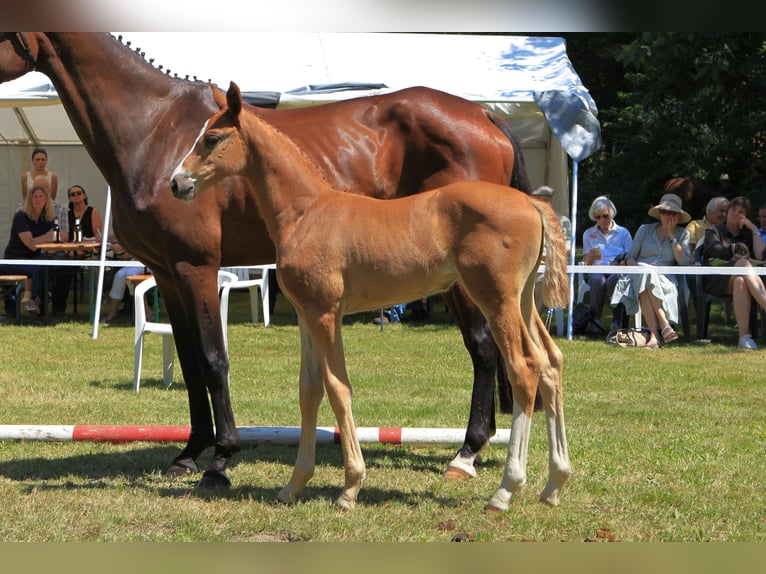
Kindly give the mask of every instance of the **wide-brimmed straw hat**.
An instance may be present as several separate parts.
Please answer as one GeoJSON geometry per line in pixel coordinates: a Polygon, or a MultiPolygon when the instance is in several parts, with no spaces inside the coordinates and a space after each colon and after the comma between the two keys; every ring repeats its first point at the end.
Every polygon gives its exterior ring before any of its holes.
{"type": "Polygon", "coordinates": [[[680,197],[674,194],[667,194],[663,195],[659,204],[649,209],[648,214],[657,219],[661,219],[660,214],[660,210],[671,211],[679,214],[679,218],[678,222],[682,224],[687,223],[691,220],[691,215],[682,209],[682,202],[680,197]]]}

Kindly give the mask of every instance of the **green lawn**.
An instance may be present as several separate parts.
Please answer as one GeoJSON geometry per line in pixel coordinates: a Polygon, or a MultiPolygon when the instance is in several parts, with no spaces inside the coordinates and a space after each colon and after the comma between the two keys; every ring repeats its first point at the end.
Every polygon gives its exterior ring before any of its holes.
{"type": "MultiPolygon", "coordinates": [[[[0,541],[244,541],[269,540],[351,541],[448,541],[454,539],[485,541],[766,541],[763,489],[766,457],[764,351],[737,352],[734,328],[724,323],[719,304],[711,321],[712,345],[676,343],[658,351],[613,348],[600,341],[557,339],[565,355],[564,391],[570,452],[574,473],[563,492],[561,506],[552,510],[536,501],[547,473],[547,447],[543,416],[534,416],[526,487],[504,515],[486,514],[482,508],[500,482],[506,448],[492,445],[484,455],[477,479],[446,483],[441,475],[457,446],[397,446],[363,444],[368,474],[355,512],[339,515],[331,506],[344,479],[340,451],[337,445],[319,445],[316,474],[295,506],[276,505],[273,498],[291,475],[296,446],[248,445],[230,465],[231,490],[213,495],[195,492],[196,476],[172,482],[161,474],[182,445],[149,443],[120,444],[21,441],[0,443],[0,497],[6,506],[0,516],[0,541]]],[[[0,324],[0,424],[116,424],[165,425],[188,424],[187,399],[179,367],[175,385],[166,391],[161,382],[160,337],[148,336],[141,393],[132,393],[133,329],[129,320],[101,329],[96,341],[87,322],[73,321],[46,328],[34,325],[0,324]]],[[[393,325],[382,331],[371,323],[373,314],[348,317],[344,335],[349,371],[354,388],[354,415],[358,426],[466,427],[473,373],[458,330],[437,302],[435,323],[423,326],[393,325]]],[[[298,335],[291,309],[280,298],[273,328],[248,323],[247,294],[233,291],[230,334],[232,402],[239,426],[297,426],[298,335]]],[[[326,400],[318,420],[321,426],[336,425],[326,400]]],[[[499,426],[508,428],[510,415],[499,415],[499,426]]]]}

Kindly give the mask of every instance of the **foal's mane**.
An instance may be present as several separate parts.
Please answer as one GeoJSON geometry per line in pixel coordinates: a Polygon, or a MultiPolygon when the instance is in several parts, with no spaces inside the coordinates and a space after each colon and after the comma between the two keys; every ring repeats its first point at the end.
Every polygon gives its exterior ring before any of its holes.
{"type": "MultiPolygon", "coordinates": [[[[325,183],[327,187],[336,191],[341,192],[330,181],[314,160],[288,135],[274,125],[267,122],[257,114],[243,101],[240,115],[244,113],[249,122],[257,129],[265,130],[274,134],[283,140],[285,145],[292,151],[287,153],[293,153],[300,157],[299,161],[301,161],[313,171],[313,175],[325,183]]],[[[217,85],[211,84],[212,90],[221,90],[217,85]]]]}

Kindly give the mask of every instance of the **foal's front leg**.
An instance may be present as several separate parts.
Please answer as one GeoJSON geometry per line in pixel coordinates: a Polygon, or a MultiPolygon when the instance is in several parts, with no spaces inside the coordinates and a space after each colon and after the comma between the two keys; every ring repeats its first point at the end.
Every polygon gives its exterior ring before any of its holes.
{"type": "Polygon", "coordinates": [[[323,397],[323,387],[319,372],[319,364],[317,350],[311,335],[306,327],[304,319],[299,316],[299,322],[301,341],[301,367],[299,379],[299,390],[301,417],[301,430],[297,457],[292,475],[288,483],[278,494],[277,499],[282,502],[292,503],[314,474],[317,419],[319,406],[323,397]]]}
{"type": "Polygon", "coordinates": [[[314,321],[310,321],[308,325],[312,332],[318,352],[320,370],[329,401],[335,415],[339,430],[344,463],[345,484],[342,492],[334,505],[341,510],[352,510],[355,506],[358,493],[362,486],[365,476],[365,465],[351,409],[351,399],[352,391],[346,368],[341,329],[342,314],[338,313],[327,313],[314,321]]]}

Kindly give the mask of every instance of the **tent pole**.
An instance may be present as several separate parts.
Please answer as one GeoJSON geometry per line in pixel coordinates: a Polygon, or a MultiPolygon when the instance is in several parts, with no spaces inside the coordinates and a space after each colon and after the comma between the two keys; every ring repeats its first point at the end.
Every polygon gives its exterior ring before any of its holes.
{"type": "MultiPolygon", "coordinates": [[[[572,197],[571,211],[570,220],[572,228],[569,258],[569,264],[574,267],[575,261],[576,242],[577,232],[577,219],[576,219],[578,199],[578,161],[573,160],[572,197]]],[[[574,306],[574,273],[569,275],[569,303],[567,323],[567,340],[572,340],[573,304],[574,306]]]]}
{"type": "Polygon", "coordinates": [[[107,186],[106,201],[103,232],[101,242],[101,247],[99,260],[97,286],[96,295],[95,308],[93,312],[94,321],[92,338],[95,340],[98,336],[98,330],[100,322],[100,312],[104,278],[105,262],[108,242],[109,230],[109,226],[111,215],[111,195],[110,186],[107,186]]]}

